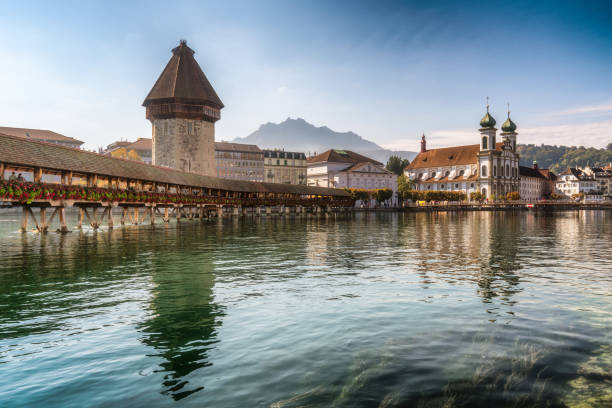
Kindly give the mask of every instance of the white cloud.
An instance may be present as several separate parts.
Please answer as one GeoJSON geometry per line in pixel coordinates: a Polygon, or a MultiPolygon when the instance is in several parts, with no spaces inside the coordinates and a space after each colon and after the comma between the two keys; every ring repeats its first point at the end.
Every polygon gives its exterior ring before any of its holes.
{"type": "Polygon", "coordinates": [[[289,88],[286,86],[281,86],[276,89],[276,92],[279,94],[283,94],[287,92],[288,92],[289,88]]]}
{"type": "MultiPolygon", "coordinates": [[[[612,142],[612,120],[592,123],[544,126],[519,128],[518,143],[523,144],[542,144],[576,146],[583,146],[601,148],[612,142]]],[[[428,148],[435,148],[471,144],[477,144],[479,140],[479,132],[474,129],[456,129],[452,130],[437,130],[426,134],[428,148]]],[[[397,140],[383,145],[386,149],[420,151],[420,139],[410,139],[408,140],[397,140]]]]}
{"type": "Polygon", "coordinates": [[[566,110],[565,111],[557,112],[556,115],[572,115],[576,114],[595,113],[605,114],[608,113],[612,113],[612,104],[604,104],[600,105],[597,105],[580,107],[566,110]]]}

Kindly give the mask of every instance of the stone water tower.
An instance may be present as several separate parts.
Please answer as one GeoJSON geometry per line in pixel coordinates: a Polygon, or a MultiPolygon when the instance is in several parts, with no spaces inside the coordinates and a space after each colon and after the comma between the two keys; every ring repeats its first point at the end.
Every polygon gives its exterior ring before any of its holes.
{"type": "Polygon", "coordinates": [[[211,176],[215,174],[214,124],[220,117],[220,111],[224,106],[194,57],[194,51],[188,47],[185,40],[181,40],[179,46],[172,50],[173,55],[143,103],[146,108],[146,118],[152,122],[152,164],[169,167],[188,172],[211,176]]]}

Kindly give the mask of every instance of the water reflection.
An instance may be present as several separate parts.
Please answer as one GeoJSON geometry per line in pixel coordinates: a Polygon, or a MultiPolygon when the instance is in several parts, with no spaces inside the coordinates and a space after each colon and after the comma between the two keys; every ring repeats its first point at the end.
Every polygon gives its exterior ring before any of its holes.
{"type": "Polygon", "coordinates": [[[160,364],[161,370],[155,370],[163,374],[163,394],[169,394],[174,400],[179,400],[203,389],[205,373],[198,376],[190,376],[194,371],[212,365],[208,358],[208,353],[217,341],[216,331],[221,322],[220,318],[223,314],[223,309],[214,303],[214,292],[215,276],[213,272],[213,255],[205,253],[206,245],[177,229],[166,231],[166,242],[175,243],[157,252],[150,271],[154,285],[150,302],[151,317],[138,326],[143,335],[142,342],[156,350],[155,356],[164,359],[160,364]],[[189,264],[190,268],[184,268],[185,264],[189,264]]]}

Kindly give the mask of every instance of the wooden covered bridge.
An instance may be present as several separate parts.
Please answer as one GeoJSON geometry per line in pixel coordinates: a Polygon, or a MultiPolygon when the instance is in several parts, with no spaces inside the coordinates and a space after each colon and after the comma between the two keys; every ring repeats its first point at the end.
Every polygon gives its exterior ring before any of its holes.
{"type": "Polygon", "coordinates": [[[336,211],[347,211],[354,203],[348,192],[339,189],[221,179],[141,163],[17,137],[0,134],[0,206],[22,207],[22,231],[27,231],[29,217],[39,231],[46,232],[54,218],[58,215],[61,233],[67,231],[65,207],[79,207],[78,228],[87,220],[94,229],[106,222],[110,228],[114,224],[113,209],[121,210],[121,223],[154,223],[158,217],[167,222],[172,218],[202,219],[229,214],[235,215],[306,214],[326,214],[336,211]],[[21,173],[27,181],[13,179],[21,173]],[[38,220],[31,208],[39,208],[38,220]]]}

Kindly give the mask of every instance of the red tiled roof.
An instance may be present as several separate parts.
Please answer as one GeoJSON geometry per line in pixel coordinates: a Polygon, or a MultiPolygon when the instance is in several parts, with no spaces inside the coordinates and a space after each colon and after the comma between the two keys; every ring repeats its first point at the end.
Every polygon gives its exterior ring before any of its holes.
{"type": "Polygon", "coordinates": [[[0,132],[7,135],[25,138],[32,140],[45,141],[52,141],[68,143],[73,144],[81,145],[85,142],[48,130],[22,128],[0,127],[0,132]]]}
{"type": "Polygon", "coordinates": [[[181,41],[178,47],[172,50],[173,55],[143,103],[143,106],[147,106],[151,102],[177,99],[185,101],[205,104],[206,103],[218,108],[224,108],[223,104],[197,62],[193,56],[194,51],[188,47],[185,41],[181,41]]]}
{"type": "Polygon", "coordinates": [[[351,163],[356,164],[369,162],[378,165],[382,165],[382,163],[367,157],[351,151],[347,150],[341,150],[331,149],[327,151],[316,156],[311,157],[307,159],[307,163],[329,162],[342,163],[351,163]]]}
{"type": "MultiPolygon", "coordinates": [[[[443,167],[460,165],[473,164],[477,163],[477,155],[480,150],[480,145],[477,144],[473,145],[458,146],[427,150],[426,152],[420,152],[407,167],[407,169],[413,169],[435,167],[443,167]]],[[[496,150],[501,150],[503,143],[496,143],[496,150]]]]}

